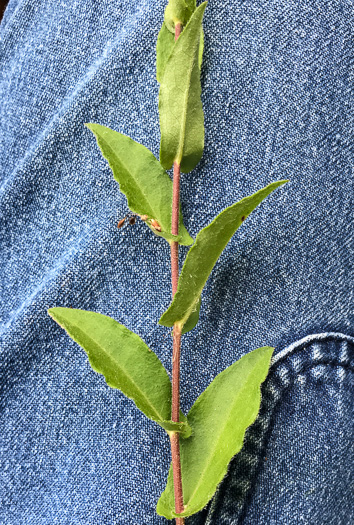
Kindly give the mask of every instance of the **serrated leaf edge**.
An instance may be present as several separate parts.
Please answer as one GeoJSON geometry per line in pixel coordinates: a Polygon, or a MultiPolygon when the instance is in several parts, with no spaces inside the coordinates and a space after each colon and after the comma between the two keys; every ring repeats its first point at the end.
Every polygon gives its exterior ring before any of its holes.
{"type": "MultiPolygon", "coordinates": [[[[176,241],[183,245],[189,245],[193,244],[194,240],[185,228],[185,233],[180,234],[177,236],[173,235],[167,230],[158,233],[148,222],[146,224],[155,235],[164,238],[169,243],[176,241]]],[[[99,143],[104,142],[106,148],[109,149],[113,157],[115,153],[113,149],[107,141],[95,132],[91,125],[97,125],[110,131],[116,131],[103,125],[95,123],[85,123],[85,126],[92,132],[96,139],[97,143],[100,148],[102,155],[108,163],[111,170],[116,181],[119,183],[114,175],[113,164],[103,154],[99,143]]],[[[147,208],[145,212],[149,209],[154,211],[150,203],[137,178],[134,178],[134,180],[144,198],[147,208]]],[[[145,148],[150,155],[161,167],[161,169],[165,171],[164,169],[151,151],[142,144],[136,142],[129,136],[119,132],[116,132],[134,142],[145,148]]],[[[120,183],[119,185],[119,190],[126,196],[129,209],[134,213],[139,213],[131,204],[131,199],[127,193],[122,188],[120,183]]],[[[181,212],[180,211],[179,227],[184,226],[181,212]]],[[[125,167],[126,171],[129,172],[124,162],[121,157],[120,161],[125,167]]],[[[157,219],[157,216],[151,216],[147,213],[149,219],[157,219]]]]}
{"type": "MultiPolygon", "coordinates": [[[[132,400],[139,410],[140,410],[146,415],[138,406],[133,398],[127,395],[118,388],[111,384],[102,370],[99,366],[94,365],[90,356],[90,352],[84,349],[85,352],[88,357],[91,366],[93,370],[103,376],[108,386],[117,390],[120,390],[127,398],[132,400]]],[[[163,422],[164,418],[160,415],[156,409],[148,399],[147,404],[152,408],[152,412],[156,414],[157,418],[146,416],[150,419],[156,422],[163,422]]],[[[48,313],[53,320],[67,332],[65,326],[60,319],[52,312],[56,307],[48,309],[48,313]]],[[[99,346],[103,353],[107,356],[109,361],[113,361],[111,357],[105,350],[103,346],[98,342],[90,336],[85,333],[85,337],[91,340],[95,345],[99,346]]],[[[134,385],[141,394],[143,398],[145,397],[143,393],[139,387],[133,379],[124,370],[124,373],[134,385]]],[[[155,353],[151,351],[144,341],[140,338],[146,347],[148,351],[150,351],[161,364],[163,366],[161,362],[155,353]]],[[[76,342],[81,348],[83,348],[80,342],[76,338],[69,334],[70,338],[76,342]]],[[[76,323],[69,323],[76,328],[81,332],[83,332],[80,328],[76,323]]],[[[115,321],[125,330],[129,331],[125,326],[115,321]]],[[[104,316],[110,319],[113,319],[108,316],[104,316]]],[[[166,369],[165,370],[168,376],[166,369]]]]}

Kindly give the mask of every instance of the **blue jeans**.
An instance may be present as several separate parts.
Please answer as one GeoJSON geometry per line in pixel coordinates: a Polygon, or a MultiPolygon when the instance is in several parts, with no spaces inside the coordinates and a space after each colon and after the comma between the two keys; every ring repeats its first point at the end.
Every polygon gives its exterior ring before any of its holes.
{"type": "MultiPolygon", "coordinates": [[[[170,459],[169,443],[163,430],[143,416],[119,391],[112,390],[89,366],[85,353],[46,315],[48,306],[69,306],[108,314],[138,333],[171,370],[171,340],[168,329],[155,324],[171,299],[168,243],[152,234],[141,221],[118,231],[116,224],[127,212],[126,202],[84,122],[98,122],[131,136],[158,155],[159,147],[155,45],[166,2],[159,0],[111,0],[97,1],[11,0],[0,27],[0,164],[1,168],[0,213],[1,264],[0,295],[1,342],[0,347],[0,525],[61,525],[162,524],[167,521],[155,514],[155,504],[164,487],[170,459]]],[[[351,119],[353,100],[350,72],[353,58],[351,1],[345,0],[261,1],[210,1],[205,14],[205,49],[202,77],[206,138],[204,157],[194,172],[183,176],[181,194],[185,224],[193,236],[221,210],[272,181],[289,177],[290,182],[270,196],[248,219],[224,251],[203,293],[200,323],[182,341],[182,409],[187,410],[217,374],[248,351],[267,344],[277,347],[268,380],[264,383],[261,415],[247,433],[244,448],[232,463],[210,506],[186,522],[196,524],[299,525],[345,525],[354,522],[352,413],[353,409],[353,196],[351,119]]]]}

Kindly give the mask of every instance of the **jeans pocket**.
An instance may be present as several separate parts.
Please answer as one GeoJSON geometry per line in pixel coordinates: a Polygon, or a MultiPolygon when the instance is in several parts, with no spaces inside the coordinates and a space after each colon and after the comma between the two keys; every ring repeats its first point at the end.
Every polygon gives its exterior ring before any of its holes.
{"type": "Polygon", "coordinates": [[[262,389],[262,403],[259,416],[254,425],[247,431],[243,449],[232,461],[229,471],[208,508],[190,521],[194,524],[217,525],[283,525],[313,524],[340,525],[354,522],[353,471],[354,458],[353,431],[353,404],[354,338],[338,333],[327,333],[309,336],[293,344],[274,356],[269,375],[262,389]]]}

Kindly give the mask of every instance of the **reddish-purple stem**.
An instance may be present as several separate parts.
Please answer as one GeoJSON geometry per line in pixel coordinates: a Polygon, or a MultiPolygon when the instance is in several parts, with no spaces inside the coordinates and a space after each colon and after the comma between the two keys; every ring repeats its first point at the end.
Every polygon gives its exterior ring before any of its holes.
{"type": "MultiPolygon", "coordinates": [[[[172,421],[179,422],[180,404],[180,359],[181,337],[181,331],[179,326],[175,325],[173,329],[173,345],[172,368],[172,421]]],[[[174,485],[175,507],[176,514],[182,513],[184,509],[181,467],[179,437],[179,433],[171,433],[170,437],[174,485]]],[[[180,174],[180,164],[174,162],[173,179],[172,219],[171,229],[171,233],[178,236],[179,226],[180,174]]],[[[178,242],[171,242],[171,268],[172,290],[172,298],[175,294],[177,289],[179,275],[178,252],[178,242]]],[[[181,24],[175,24],[175,42],[181,34],[182,27],[181,24]]],[[[185,521],[184,518],[176,518],[176,525],[184,525],[185,521]]]]}
{"type": "Polygon", "coordinates": [[[175,25],[175,42],[178,39],[181,33],[182,29],[182,24],[178,23],[176,24],[175,25]]]}

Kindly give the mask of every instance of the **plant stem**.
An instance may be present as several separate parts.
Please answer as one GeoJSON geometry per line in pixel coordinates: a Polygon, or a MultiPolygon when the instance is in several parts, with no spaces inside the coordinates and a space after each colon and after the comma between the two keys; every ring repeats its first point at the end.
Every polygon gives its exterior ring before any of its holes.
{"type": "MultiPolygon", "coordinates": [[[[178,422],[180,409],[180,359],[181,337],[181,331],[179,326],[175,325],[173,329],[173,344],[172,367],[172,421],[178,422]]],[[[173,474],[175,503],[175,512],[180,513],[184,511],[182,480],[180,455],[179,434],[173,432],[170,436],[173,474]]],[[[171,229],[171,233],[178,236],[179,224],[180,177],[180,165],[174,162],[173,179],[172,219],[171,229]]],[[[171,242],[171,268],[172,290],[172,298],[175,294],[177,289],[179,275],[178,252],[178,242],[171,242]]],[[[175,42],[181,34],[182,27],[181,24],[175,24],[175,42]]],[[[184,525],[185,521],[183,518],[176,518],[176,525],[184,525]]]]}
{"type": "Polygon", "coordinates": [[[181,33],[182,29],[182,24],[178,23],[176,23],[175,26],[175,42],[178,39],[181,33]]]}
{"type": "MultiPolygon", "coordinates": [[[[178,422],[180,409],[180,359],[181,337],[181,331],[179,325],[174,325],[173,332],[172,378],[172,421],[178,422]]],[[[181,513],[184,509],[180,454],[179,437],[179,433],[171,433],[170,437],[174,485],[175,505],[175,513],[181,513]]],[[[180,170],[180,166],[174,162],[173,192],[172,211],[172,224],[171,233],[178,236],[179,208],[180,170]]],[[[178,242],[171,242],[171,266],[172,288],[172,298],[177,290],[179,270],[178,263],[178,242]]],[[[176,518],[176,525],[184,525],[184,518],[176,518]]]]}

